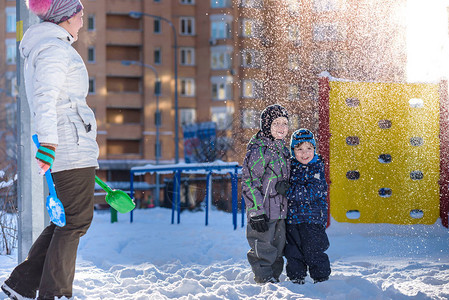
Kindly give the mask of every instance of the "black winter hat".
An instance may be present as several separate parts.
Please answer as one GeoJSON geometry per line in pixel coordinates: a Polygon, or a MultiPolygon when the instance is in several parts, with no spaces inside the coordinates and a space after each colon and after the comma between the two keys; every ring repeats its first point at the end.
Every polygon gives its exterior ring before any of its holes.
{"type": "Polygon", "coordinates": [[[263,134],[267,137],[274,139],[272,135],[271,134],[271,125],[273,121],[277,118],[282,117],[284,117],[288,119],[288,113],[286,109],[280,105],[276,104],[268,106],[264,109],[260,116],[260,128],[263,134]]]}

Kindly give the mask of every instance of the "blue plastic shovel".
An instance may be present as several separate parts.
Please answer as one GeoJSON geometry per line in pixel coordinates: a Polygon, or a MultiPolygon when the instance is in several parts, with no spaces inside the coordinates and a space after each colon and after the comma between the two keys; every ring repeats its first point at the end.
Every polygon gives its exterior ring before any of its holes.
{"type": "MultiPolygon", "coordinates": [[[[51,222],[60,227],[66,226],[66,220],[64,208],[61,202],[57,197],[50,169],[45,172],[45,175],[50,194],[46,199],[46,206],[51,222]]],[[[39,148],[40,144],[38,140],[38,137],[35,133],[32,138],[37,148],[39,148]]]]}

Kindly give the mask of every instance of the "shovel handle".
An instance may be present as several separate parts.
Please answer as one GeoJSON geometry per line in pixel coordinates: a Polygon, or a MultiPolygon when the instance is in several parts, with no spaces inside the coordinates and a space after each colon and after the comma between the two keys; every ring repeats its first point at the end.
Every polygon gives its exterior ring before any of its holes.
{"type": "MultiPolygon", "coordinates": [[[[49,190],[51,196],[56,199],[57,197],[56,191],[55,190],[53,181],[50,169],[48,169],[45,173],[45,175],[47,183],[49,190]]],[[[40,147],[40,143],[39,143],[37,134],[34,134],[32,137],[33,141],[35,144],[38,149],[40,147]]]]}
{"type": "Polygon", "coordinates": [[[104,182],[97,176],[95,176],[95,181],[101,188],[107,192],[107,193],[112,192],[112,189],[104,182]]]}

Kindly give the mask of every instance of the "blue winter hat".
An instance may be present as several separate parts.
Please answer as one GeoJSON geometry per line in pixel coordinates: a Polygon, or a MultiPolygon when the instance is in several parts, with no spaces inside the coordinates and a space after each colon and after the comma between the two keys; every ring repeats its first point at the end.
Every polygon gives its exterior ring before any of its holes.
{"type": "Polygon", "coordinates": [[[314,135],[310,130],[303,128],[297,130],[292,134],[290,143],[291,151],[292,156],[295,156],[294,152],[294,148],[298,145],[304,142],[308,142],[312,144],[316,150],[316,141],[314,137],[314,135]]]}

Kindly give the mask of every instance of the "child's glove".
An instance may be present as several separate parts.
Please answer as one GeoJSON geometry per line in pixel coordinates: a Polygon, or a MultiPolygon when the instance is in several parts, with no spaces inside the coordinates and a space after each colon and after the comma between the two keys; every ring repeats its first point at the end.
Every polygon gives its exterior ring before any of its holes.
{"type": "Polygon", "coordinates": [[[36,154],[35,158],[40,161],[44,164],[49,166],[50,170],[52,166],[55,158],[55,147],[48,145],[40,145],[36,154]]]}
{"type": "Polygon", "coordinates": [[[268,231],[268,225],[267,223],[269,220],[266,214],[261,214],[263,215],[255,216],[250,218],[250,225],[252,229],[257,231],[259,232],[263,232],[268,231]]]}
{"type": "Polygon", "coordinates": [[[284,180],[282,181],[278,181],[275,186],[275,191],[276,189],[277,193],[283,196],[286,196],[286,194],[289,189],[290,185],[288,181],[284,180]]]}

